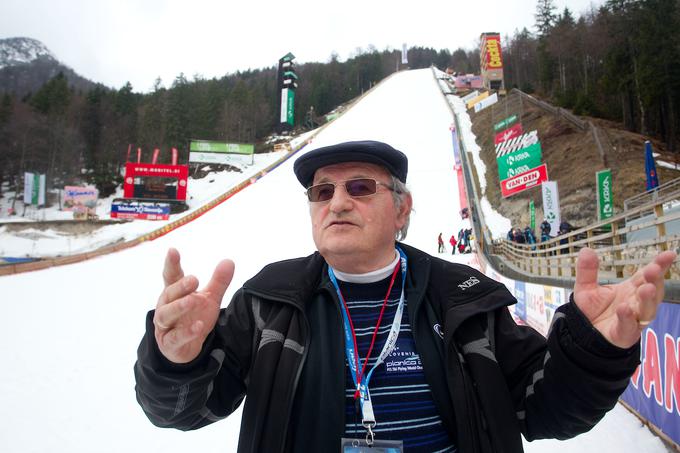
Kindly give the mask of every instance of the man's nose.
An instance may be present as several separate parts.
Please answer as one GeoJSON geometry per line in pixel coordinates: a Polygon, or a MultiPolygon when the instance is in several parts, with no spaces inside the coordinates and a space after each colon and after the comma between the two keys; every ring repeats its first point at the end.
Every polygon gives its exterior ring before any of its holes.
{"type": "Polygon", "coordinates": [[[334,212],[339,212],[351,209],[353,205],[352,197],[348,194],[344,184],[337,184],[335,188],[333,196],[329,202],[329,209],[334,212]]]}

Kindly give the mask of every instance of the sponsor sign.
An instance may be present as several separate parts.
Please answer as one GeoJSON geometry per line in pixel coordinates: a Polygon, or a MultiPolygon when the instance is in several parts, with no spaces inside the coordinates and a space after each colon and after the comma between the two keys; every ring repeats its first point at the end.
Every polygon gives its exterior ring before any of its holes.
{"type": "Polygon", "coordinates": [[[254,154],[254,145],[250,144],[228,143],[202,140],[192,140],[190,143],[190,152],[203,152],[222,153],[239,154],[250,155],[254,154]]]}
{"type": "Polygon", "coordinates": [[[251,165],[254,163],[253,156],[239,155],[220,153],[209,153],[191,152],[190,155],[189,162],[194,163],[206,163],[210,164],[233,165],[237,166],[242,165],[251,165]]]}
{"type": "Polygon", "coordinates": [[[494,69],[501,69],[503,65],[502,64],[502,58],[500,40],[500,35],[485,35],[484,54],[486,65],[485,69],[489,70],[494,69]]]}
{"type": "Polygon", "coordinates": [[[535,207],[534,200],[530,200],[529,204],[530,218],[530,227],[532,231],[534,231],[536,227],[535,216],[535,207]]]}
{"type": "Polygon", "coordinates": [[[494,131],[498,131],[508,127],[510,125],[516,121],[517,121],[518,117],[516,114],[514,114],[502,120],[494,125],[494,131]]]}
{"type": "Polygon", "coordinates": [[[545,290],[543,285],[529,283],[525,283],[525,310],[526,316],[524,319],[525,322],[545,336],[548,334],[549,324],[546,313],[545,298],[545,290]]]}
{"type": "Polygon", "coordinates": [[[525,283],[521,281],[514,281],[514,295],[517,300],[517,303],[514,307],[514,311],[515,315],[523,320],[527,319],[526,318],[526,292],[525,283]]]}
{"type": "Polygon", "coordinates": [[[474,105],[474,112],[478,112],[498,102],[498,97],[496,93],[494,93],[494,94],[486,98],[474,105]]]}
{"type": "Polygon", "coordinates": [[[526,172],[510,178],[501,181],[501,189],[503,197],[507,197],[538,185],[548,180],[547,169],[546,164],[543,164],[538,167],[532,169],[526,172]]]}
{"type": "Polygon", "coordinates": [[[612,217],[614,213],[613,196],[612,192],[613,188],[612,174],[610,169],[605,169],[596,173],[597,195],[598,217],[599,220],[603,220],[612,217]]]}
{"type": "Polygon", "coordinates": [[[190,151],[189,162],[196,163],[203,163],[226,164],[236,165],[240,164],[245,165],[252,165],[254,162],[254,144],[227,143],[199,140],[192,140],[190,143],[190,151]]]}
{"type": "Polygon", "coordinates": [[[505,155],[497,158],[497,162],[499,170],[499,178],[503,180],[517,175],[539,166],[541,163],[541,147],[539,142],[533,145],[510,154],[505,155]]]}
{"type": "Polygon", "coordinates": [[[544,302],[545,318],[548,329],[546,332],[546,336],[548,332],[553,320],[555,312],[559,306],[563,305],[566,301],[566,292],[564,288],[561,288],[549,286],[544,286],[544,302]]]}
{"type": "Polygon", "coordinates": [[[467,102],[475,98],[480,94],[478,90],[475,90],[461,98],[462,101],[467,104],[467,102]]]}
{"type": "Polygon", "coordinates": [[[41,206],[45,204],[45,175],[35,173],[25,172],[24,181],[24,204],[31,205],[41,206]]]}
{"type": "Polygon", "coordinates": [[[559,195],[556,181],[545,181],[542,185],[542,192],[544,216],[549,222],[551,227],[551,231],[555,232],[559,231],[559,226],[561,222],[559,195]]]}
{"type": "Polygon", "coordinates": [[[467,109],[471,108],[477,103],[488,97],[489,97],[489,92],[487,91],[483,93],[482,93],[478,96],[468,101],[466,105],[467,109]]]}
{"type": "Polygon", "coordinates": [[[188,165],[173,165],[141,163],[133,163],[127,162],[125,168],[124,191],[124,198],[156,198],[186,200],[187,185],[188,179],[188,165]],[[162,187],[156,187],[160,184],[139,184],[134,179],[143,179],[148,177],[154,178],[173,179],[177,181],[176,187],[165,185],[162,187]],[[168,193],[166,189],[171,189],[172,193],[168,193]]]}
{"type": "Polygon", "coordinates": [[[461,159],[460,150],[457,132],[455,125],[456,124],[452,124],[450,128],[452,135],[453,144],[454,158],[455,165],[457,169],[461,167],[461,159]]]}
{"type": "Polygon", "coordinates": [[[110,216],[111,218],[130,219],[157,220],[168,220],[170,213],[170,207],[169,203],[132,202],[129,202],[117,200],[112,203],[110,216]]]}
{"type": "Polygon", "coordinates": [[[280,116],[279,121],[284,124],[287,120],[287,99],[289,90],[287,88],[283,88],[282,87],[281,92],[280,116]]]}
{"type": "Polygon", "coordinates": [[[63,211],[76,211],[83,208],[95,209],[98,196],[98,191],[96,187],[90,186],[83,187],[79,186],[65,186],[63,193],[63,211]]]}
{"type": "Polygon", "coordinates": [[[655,320],[642,332],[641,343],[641,363],[631,378],[629,385],[623,394],[622,399],[644,418],[650,422],[677,444],[680,444],[680,304],[664,302],[659,305],[655,320]]]}
{"type": "Polygon", "coordinates": [[[469,88],[483,88],[483,81],[481,76],[470,74],[467,75],[457,76],[454,81],[455,87],[460,89],[469,88]]]}
{"type": "Polygon", "coordinates": [[[520,136],[523,132],[521,122],[515,125],[502,131],[497,133],[494,138],[494,144],[497,145],[502,142],[510,140],[520,136]]]}
{"type": "Polygon", "coordinates": [[[539,142],[536,129],[509,140],[500,143],[495,146],[496,156],[499,157],[511,153],[539,142]]]}

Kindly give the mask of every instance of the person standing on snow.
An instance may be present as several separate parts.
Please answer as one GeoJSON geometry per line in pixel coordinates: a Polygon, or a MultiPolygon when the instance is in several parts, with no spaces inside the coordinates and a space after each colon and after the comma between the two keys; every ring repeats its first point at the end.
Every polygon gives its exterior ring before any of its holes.
{"type": "Polygon", "coordinates": [[[456,254],[455,253],[456,246],[457,242],[455,235],[456,234],[452,234],[449,241],[452,248],[452,255],[456,254]]]}
{"type": "Polygon", "coordinates": [[[236,291],[227,308],[219,309],[235,269],[232,260],[221,261],[203,290],[195,277],[184,273],[177,250],[169,249],[163,270],[164,288],[146,319],[146,332],[139,346],[135,372],[137,400],[153,424],[187,430],[200,428],[230,415],[244,400],[238,452],[348,451],[352,446],[393,447],[407,451],[522,452],[522,438],[568,438],[591,429],[616,402],[639,363],[641,330],[653,320],[663,296],[663,276],[677,255],[671,251],[663,252],[629,279],[603,288],[597,284],[598,257],[591,249],[581,249],[576,266],[576,282],[571,300],[559,308],[547,339],[530,327],[516,325],[506,307],[517,301],[504,286],[470,267],[441,260],[400,242],[407,235],[413,198],[406,186],[408,163],[404,154],[383,142],[346,142],[313,150],[299,157],[294,165],[295,176],[307,190],[313,237],[318,251],[309,256],[270,264],[236,291]]]}
{"type": "Polygon", "coordinates": [[[438,253],[443,253],[445,252],[444,241],[442,235],[442,233],[439,233],[438,240],[438,253]]]}

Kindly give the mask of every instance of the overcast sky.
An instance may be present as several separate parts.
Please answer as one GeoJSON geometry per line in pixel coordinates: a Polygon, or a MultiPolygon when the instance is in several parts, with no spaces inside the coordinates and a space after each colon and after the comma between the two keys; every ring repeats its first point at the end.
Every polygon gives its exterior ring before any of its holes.
{"type": "MultiPolygon", "coordinates": [[[[279,58],[291,51],[296,57],[296,62],[327,62],[333,52],[342,60],[352,56],[358,48],[401,49],[403,44],[441,49],[474,48],[481,32],[496,31],[504,35],[525,27],[533,31],[537,0],[436,1],[420,0],[408,2],[371,0],[331,2],[303,0],[289,1],[255,0],[141,0],[0,0],[0,38],[27,37],[38,39],[50,49],[56,58],[83,76],[117,89],[129,80],[135,91],[148,92],[158,76],[166,87],[182,72],[190,79],[197,74],[207,78],[218,77],[241,70],[264,68],[276,65],[279,58]]],[[[559,12],[567,5],[577,17],[595,5],[601,5],[604,0],[554,0],[559,12]]]]}

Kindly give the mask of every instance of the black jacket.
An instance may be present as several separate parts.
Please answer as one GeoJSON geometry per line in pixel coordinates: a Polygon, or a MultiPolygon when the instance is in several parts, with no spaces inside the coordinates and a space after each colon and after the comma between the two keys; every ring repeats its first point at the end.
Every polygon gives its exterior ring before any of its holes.
{"type": "MultiPolygon", "coordinates": [[[[585,319],[573,302],[559,308],[547,340],[530,327],[516,326],[506,307],[516,301],[503,285],[468,267],[441,260],[402,244],[409,261],[406,296],[412,331],[424,371],[445,428],[461,452],[522,452],[521,433],[529,440],[544,438],[568,438],[590,429],[613,406],[639,361],[639,345],[625,351],[608,343],[585,319]]],[[[198,359],[184,366],[168,362],[159,352],[153,335],[152,312],[147,316],[147,332],[140,345],[135,370],[137,398],[150,420],[158,426],[191,430],[228,416],[247,395],[243,412],[238,451],[338,451],[344,427],[345,395],[345,360],[340,306],[326,273],[326,263],[318,253],[309,256],[268,265],[237,292],[228,307],[223,310],[198,359]]]]}

